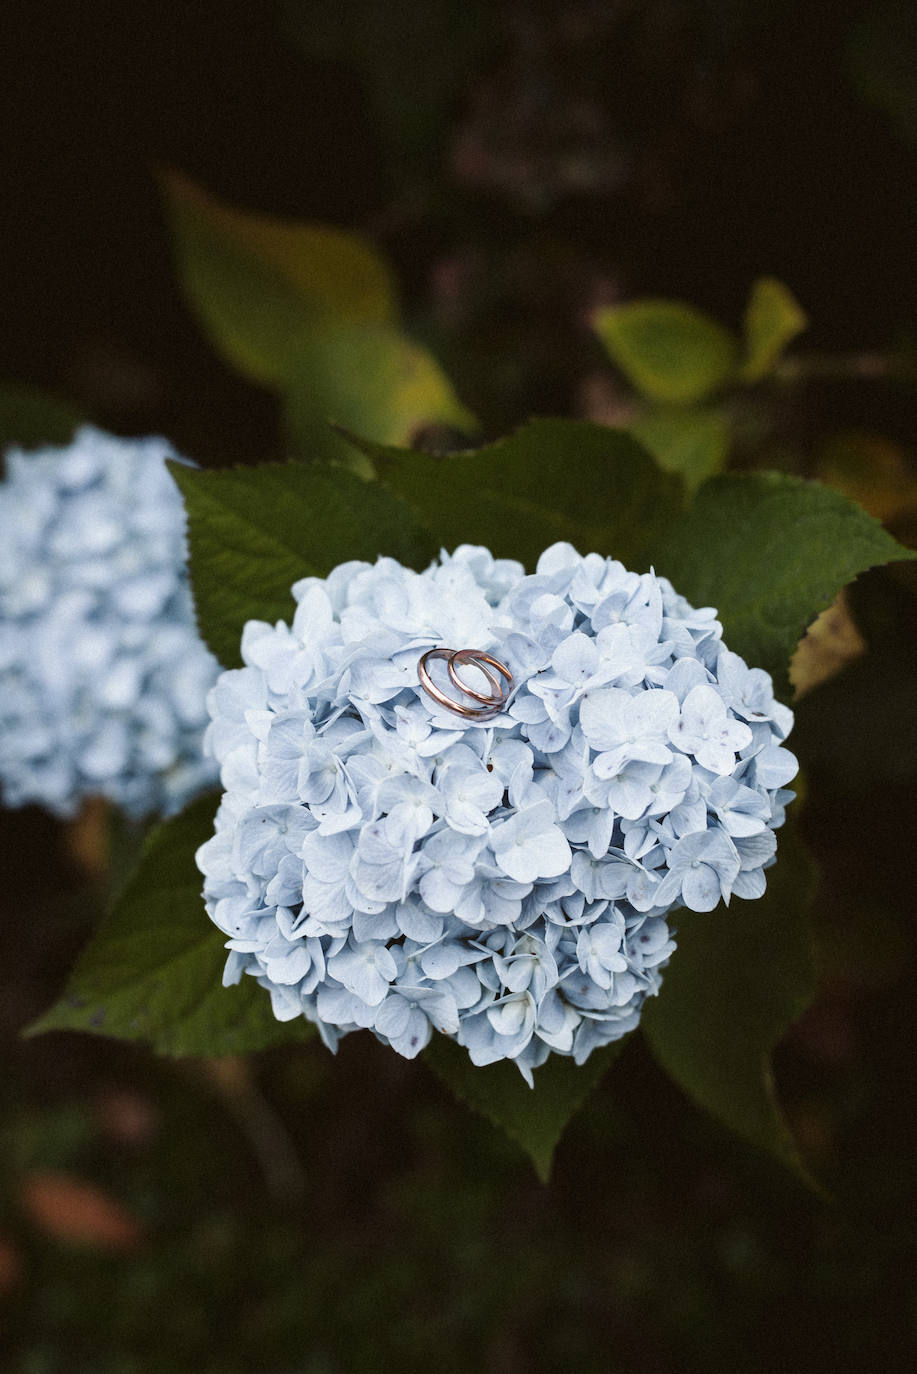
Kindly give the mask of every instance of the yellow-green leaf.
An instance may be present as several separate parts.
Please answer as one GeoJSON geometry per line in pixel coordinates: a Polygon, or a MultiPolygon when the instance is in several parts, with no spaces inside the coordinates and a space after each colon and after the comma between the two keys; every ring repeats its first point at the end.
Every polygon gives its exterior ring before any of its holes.
{"type": "Polygon", "coordinates": [[[438,422],[469,433],[477,427],[473,416],[459,401],[447,377],[429,351],[393,327],[340,325],[315,329],[296,354],[294,376],[287,394],[287,427],[296,453],[307,460],[326,459],[350,460],[354,450],[329,427],[331,421],[380,444],[409,445],[419,429],[438,422]]]}
{"type": "Polygon", "coordinates": [[[629,425],[630,430],[656,460],[660,467],[666,471],[680,474],[692,493],[707,478],[721,471],[727,459],[731,436],[729,420],[721,410],[710,408],[663,407],[648,410],[629,425]]]}
{"type": "Polygon", "coordinates": [[[770,371],[789,342],[799,333],[807,327],[808,319],[789,289],[775,278],[761,278],[754,283],[746,310],[744,322],[745,356],[741,370],[742,379],[751,382],[759,380],[770,371]]]}
{"type": "Polygon", "coordinates": [[[656,401],[679,405],[691,404],[711,394],[731,379],[737,365],[738,343],[729,331],[701,312],[683,302],[649,299],[602,310],[595,316],[595,327],[611,358],[640,392],[656,401]]]}
{"type": "Polygon", "coordinates": [[[907,451],[884,436],[866,431],[846,430],[832,436],[817,454],[815,472],[819,478],[863,507],[876,519],[889,524],[917,515],[917,479],[912,460],[907,451]]]}
{"type": "Polygon", "coordinates": [[[399,312],[391,269],[360,235],[323,225],[281,220],[228,207],[174,173],[163,179],[182,281],[189,298],[218,348],[239,368],[263,384],[285,387],[293,360],[316,323],[387,325],[396,323],[399,312]]]}

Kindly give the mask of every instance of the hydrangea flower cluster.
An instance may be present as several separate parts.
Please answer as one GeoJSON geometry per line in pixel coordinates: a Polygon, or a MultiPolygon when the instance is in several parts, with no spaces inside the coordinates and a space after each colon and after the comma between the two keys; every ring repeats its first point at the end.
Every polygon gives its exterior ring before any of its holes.
{"type": "Polygon", "coordinates": [[[692,608],[662,576],[633,574],[617,562],[558,543],[541,555],[534,575],[475,546],[462,546],[418,575],[390,559],[341,565],[325,580],[309,577],[292,587],[297,608],[291,625],[248,622],[242,638],[243,669],[224,672],[210,695],[207,744],[221,764],[224,792],[213,836],[198,852],[208,913],[228,938],[227,986],[251,974],[269,991],[277,1018],[309,1017],[333,1050],[341,1035],[363,1026],[407,1058],[418,1054],[436,1029],[466,1047],[476,1066],[512,1058],[527,1080],[552,1051],[582,1063],[593,1050],[631,1031],[675,946],[666,916],[678,906],[707,912],[723,898],[761,896],[797,762],[783,745],[793,714],[773,699],[771,678],[725,648],[715,610],[692,608]],[[515,685],[503,711],[491,719],[463,718],[432,699],[418,681],[418,659],[432,647],[483,649],[511,669],[515,685]]]}
{"type": "Polygon", "coordinates": [[[72,815],[86,796],[104,795],[132,816],[177,810],[191,796],[216,782],[216,768],[202,753],[207,694],[220,669],[197,633],[185,563],[185,517],[181,498],[164,464],[177,456],[164,439],[122,440],[83,426],[68,447],[7,454],[7,476],[0,488],[0,791],[7,806],[36,802],[61,816],[72,815]]]}

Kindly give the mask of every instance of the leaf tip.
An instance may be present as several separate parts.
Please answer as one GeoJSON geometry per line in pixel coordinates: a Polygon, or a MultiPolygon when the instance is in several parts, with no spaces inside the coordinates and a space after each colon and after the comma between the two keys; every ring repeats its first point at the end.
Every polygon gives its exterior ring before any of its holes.
{"type": "Polygon", "coordinates": [[[21,1040],[30,1040],[45,1034],[69,1028],[61,1016],[63,1009],[60,999],[39,1016],[20,1029],[18,1035],[21,1040]]]}

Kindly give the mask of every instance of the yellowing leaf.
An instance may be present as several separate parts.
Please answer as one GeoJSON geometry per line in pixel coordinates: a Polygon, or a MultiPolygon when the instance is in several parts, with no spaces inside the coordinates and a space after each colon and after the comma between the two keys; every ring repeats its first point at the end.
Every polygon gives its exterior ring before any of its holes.
{"type": "Polygon", "coordinates": [[[392,327],[330,327],[314,331],[296,356],[294,379],[287,394],[287,426],[297,452],[306,459],[329,458],[348,459],[354,451],[329,426],[332,421],[377,443],[408,446],[420,428],[437,422],[467,432],[477,428],[473,415],[460,403],[446,375],[428,350],[392,327]]]}
{"type": "Polygon", "coordinates": [[[322,225],[293,222],[245,212],[224,205],[182,177],[170,173],[164,183],[184,288],[217,346],[239,368],[264,384],[282,386],[288,377],[290,362],[317,321],[385,325],[395,323],[399,314],[392,271],[367,242],[356,234],[322,225]]]}
{"type": "Polygon", "coordinates": [[[759,380],[771,369],[789,342],[808,325],[807,317],[788,288],[774,278],[762,278],[754,283],[747,307],[744,321],[745,357],[741,371],[742,379],[751,382],[759,380]]]}
{"type": "Polygon", "coordinates": [[[737,361],[737,342],[729,331],[701,312],[682,302],[660,300],[644,300],[598,311],[594,325],[610,356],[637,389],[653,400],[677,405],[690,404],[711,394],[732,377],[737,361]]]}
{"type": "Polygon", "coordinates": [[[867,432],[847,431],[833,437],[821,452],[817,465],[817,475],[824,481],[864,507],[872,516],[886,523],[917,513],[917,472],[904,451],[885,437],[867,432]]]}

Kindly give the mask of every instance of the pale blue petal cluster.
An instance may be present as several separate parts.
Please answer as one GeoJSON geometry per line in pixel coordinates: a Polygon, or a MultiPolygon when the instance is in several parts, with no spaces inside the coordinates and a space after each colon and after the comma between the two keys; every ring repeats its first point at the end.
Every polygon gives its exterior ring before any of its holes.
{"type": "Polygon", "coordinates": [[[164,463],[177,455],[163,439],[122,440],[85,426],[67,447],[6,455],[6,479],[0,486],[0,792],[7,807],[36,802],[62,817],[72,815],[87,796],[104,796],[133,816],[172,812],[217,779],[216,765],[202,754],[207,695],[220,669],[196,632],[185,562],[185,517],[181,499],[164,463]]]}
{"type": "Polygon", "coordinates": [[[478,1066],[512,1058],[528,1081],[551,1052],[583,1060],[634,1027],[675,946],[666,916],[677,907],[705,912],[732,895],[761,896],[797,760],[783,746],[793,714],[774,700],[770,678],[724,647],[714,609],[693,609],[662,576],[633,574],[617,562],[557,543],[541,556],[534,576],[478,547],[462,546],[418,575],[390,559],[342,565],[326,579],[306,578],[292,588],[297,607],[291,626],[247,623],[242,642],[243,669],[223,673],[210,695],[207,746],[219,762],[224,793],[213,836],[197,853],[209,915],[228,939],[227,985],[252,975],[269,991],[277,1018],[309,1017],[332,1049],[341,1035],[363,1026],[408,1058],[423,1050],[434,1029],[458,1041],[478,1066]],[[512,669],[515,685],[501,716],[468,720],[437,704],[419,685],[418,659],[433,647],[484,649],[512,669]]]}

